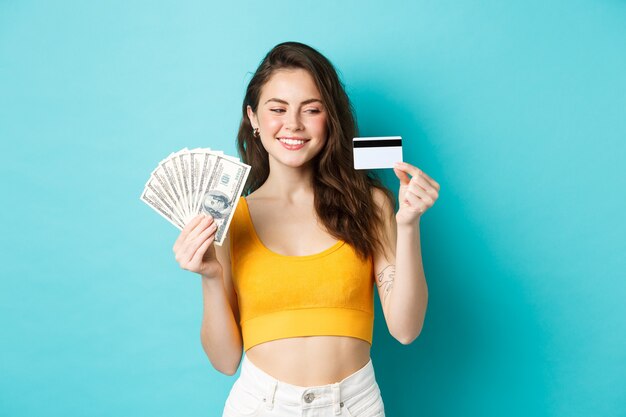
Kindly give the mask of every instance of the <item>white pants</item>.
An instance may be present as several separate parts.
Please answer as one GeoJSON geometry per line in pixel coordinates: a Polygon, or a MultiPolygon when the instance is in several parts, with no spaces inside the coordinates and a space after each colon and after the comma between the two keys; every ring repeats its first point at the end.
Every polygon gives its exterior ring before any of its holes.
{"type": "Polygon", "coordinates": [[[385,417],[384,406],[379,387],[377,383],[371,358],[366,365],[341,381],[327,385],[306,387],[289,384],[276,379],[257,367],[244,354],[240,375],[234,384],[226,401],[222,417],[333,417],[337,416],[352,417],[385,417]]]}

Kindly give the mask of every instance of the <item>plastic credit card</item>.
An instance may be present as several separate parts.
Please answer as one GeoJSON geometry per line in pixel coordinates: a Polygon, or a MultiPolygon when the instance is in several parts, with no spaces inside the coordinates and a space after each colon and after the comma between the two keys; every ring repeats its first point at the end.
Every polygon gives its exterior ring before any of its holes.
{"type": "Polygon", "coordinates": [[[402,140],[401,136],[387,136],[383,137],[358,137],[353,139],[354,169],[370,169],[393,168],[394,163],[403,161],[402,156],[402,140]]]}

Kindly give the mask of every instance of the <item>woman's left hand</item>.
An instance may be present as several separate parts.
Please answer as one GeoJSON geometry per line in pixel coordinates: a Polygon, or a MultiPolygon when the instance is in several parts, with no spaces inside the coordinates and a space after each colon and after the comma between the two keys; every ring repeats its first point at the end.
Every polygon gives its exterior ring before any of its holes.
{"type": "Polygon", "coordinates": [[[400,186],[398,195],[399,203],[399,209],[396,215],[396,219],[398,226],[403,225],[416,225],[421,215],[433,205],[439,196],[440,187],[438,183],[425,173],[416,167],[404,162],[399,162],[394,165],[394,171],[400,182],[400,186]],[[407,174],[411,175],[410,180],[407,174]]]}

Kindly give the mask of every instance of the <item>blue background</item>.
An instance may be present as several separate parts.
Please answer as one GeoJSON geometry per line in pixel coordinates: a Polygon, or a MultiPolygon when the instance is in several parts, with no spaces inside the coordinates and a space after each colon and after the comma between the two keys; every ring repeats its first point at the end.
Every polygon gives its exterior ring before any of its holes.
{"type": "MultiPolygon", "coordinates": [[[[373,359],[388,416],[626,416],[625,202],[626,114],[626,2],[614,0],[437,1],[191,2],[158,1],[52,2],[1,0],[0,5],[0,114],[2,209],[0,304],[0,416],[218,416],[235,378],[215,372],[201,348],[199,334],[202,311],[200,277],[179,268],[170,249],[179,232],[138,199],[147,178],[160,159],[183,147],[209,146],[236,155],[234,140],[245,86],[261,58],[276,43],[294,39],[316,47],[337,65],[355,106],[363,136],[403,135],[405,158],[441,183],[440,200],[422,217],[422,245],[430,299],[424,331],[414,343],[405,347],[388,334],[377,297],[373,359]]],[[[385,182],[396,192],[398,183],[391,171],[384,171],[385,182]]]]}

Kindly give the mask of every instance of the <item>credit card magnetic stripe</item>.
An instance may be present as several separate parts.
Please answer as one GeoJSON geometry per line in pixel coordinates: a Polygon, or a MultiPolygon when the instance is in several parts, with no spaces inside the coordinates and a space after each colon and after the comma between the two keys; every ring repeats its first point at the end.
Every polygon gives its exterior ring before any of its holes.
{"type": "Polygon", "coordinates": [[[355,148],[381,147],[385,147],[402,146],[402,139],[372,140],[359,140],[355,139],[353,143],[355,148]]]}

